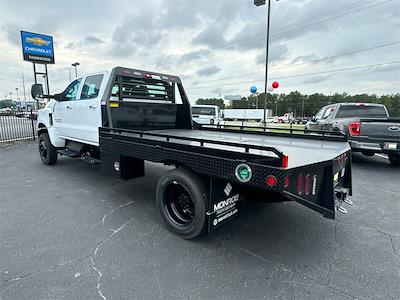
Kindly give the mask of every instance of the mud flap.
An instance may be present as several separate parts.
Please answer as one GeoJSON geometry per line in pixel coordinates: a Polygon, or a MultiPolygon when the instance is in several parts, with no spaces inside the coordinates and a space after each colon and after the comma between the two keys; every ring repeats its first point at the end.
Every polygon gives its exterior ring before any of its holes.
{"type": "Polygon", "coordinates": [[[207,213],[208,223],[208,232],[210,233],[230,221],[239,216],[240,211],[242,203],[244,198],[239,191],[239,188],[235,185],[227,181],[215,178],[211,178],[210,183],[210,195],[209,208],[207,213]]]}

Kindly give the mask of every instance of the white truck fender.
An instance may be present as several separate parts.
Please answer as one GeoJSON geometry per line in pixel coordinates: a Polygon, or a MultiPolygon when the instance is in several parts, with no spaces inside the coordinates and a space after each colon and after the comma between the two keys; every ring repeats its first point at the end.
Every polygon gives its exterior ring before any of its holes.
{"type": "Polygon", "coordinates": [[[38,110],[37,127],[37,132],[39,136],[43,132],[47,131],[48,134],[51,142],[55,147],[65,147],[65,139],[58,137],[56,133],[56,129],[54,128],[53,121],[51,115],[52,114],[55,103],[55,101],[50,101],[45,107],[45,108],[38,110]]]}

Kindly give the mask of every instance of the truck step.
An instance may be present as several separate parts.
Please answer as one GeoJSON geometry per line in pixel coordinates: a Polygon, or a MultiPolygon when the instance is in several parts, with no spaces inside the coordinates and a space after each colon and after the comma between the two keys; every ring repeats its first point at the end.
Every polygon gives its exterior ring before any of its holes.
{"type": "Polygon", "coordinates": [[[343,201],[347,204],[349,205],[353,205],[353,201],[347,198],[346,197],[343,201]]]}
{"type": "Polygon", "coordinates": [[[58,150],[58,152],[59,154],[67,156],[73,158],[77,158],[81,156],[81,154],[80,153],[64,148],[66,149],[62,149],[58,150]]]}
{"type": "Polygon", "coordinates": [[[99,160],[87,155],[83,155],[85,156],[81,156],[81,160],[86,162],[90,164],[91,165],[95,165],[100,164],[100,160],[99,160]]]}
{"type": "Polygon", "coordinates": [[[347,212],[347,209],[341,206],[338,206],[336,207],[337,211],[338,211],[344,214],[347,214],[348,210],[347,212]]]}

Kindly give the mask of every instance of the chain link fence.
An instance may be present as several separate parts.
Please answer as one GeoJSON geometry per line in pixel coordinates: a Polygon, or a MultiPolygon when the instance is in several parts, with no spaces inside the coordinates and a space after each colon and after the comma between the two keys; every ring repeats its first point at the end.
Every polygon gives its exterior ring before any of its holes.
{"type": "Polygon", "coordinates": [[[35,140],[37,135],[36,126],[36,114],[31,111],[27,112],[12,114],[0,114],[0,143],[5,143],[23,140],[35,140]]]}

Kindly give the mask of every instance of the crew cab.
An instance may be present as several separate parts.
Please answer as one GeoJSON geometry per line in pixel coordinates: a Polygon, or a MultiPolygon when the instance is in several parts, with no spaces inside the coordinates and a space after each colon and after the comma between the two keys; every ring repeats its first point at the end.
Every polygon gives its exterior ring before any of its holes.
{"type": "Polygon", "coordinates": [[[205,232],[211,232],[238,216],[247,196],[256,197],[265,201],[295,201],[333,220],[337,211],[346,213],[345,205],[351,203],[347,196],[352,194],[351,179],[351,161],[350,148],[344,136],[338,132],[314,131],[315,135],[291,134],[283,132],[265,132],[259,128],[252,128],[250,132],[240,128],[211,124],[200,126],[192,121],[191,106],[181,81],[178,76],[121,67],[116,67],[112,70],[83,76],[70,83],[62,93],[53,95],[43,95],[43,88],[39,83],[32,86],[32,97],[36,99],[46,98],[51,99],[38,115],[39,152],[42,162],[47,165],[55,165],[59,155],[82,159],[90,163],[100,163],[102,173],[124,180],[140,177],[145,175],[145,160],[176,167],[161,176],[158,181],[155,198],[160,213],[168,229],[185,239],[192,239],[205,232]]]}
{"type": "Polygon", "coordinates": [[[320,109],[314,118],[306,124],[306,130],[320,130],[339,131],[347,136],[353,152],[361,152],[367,156],[371,156],[377,153],[383,153],[387,154],[390,162],[394,165],[400,166],[400,118],[390,118],[388,112],[384,105],[372,103],[338,103],[336,104],[328,105],[320,109]]]}

